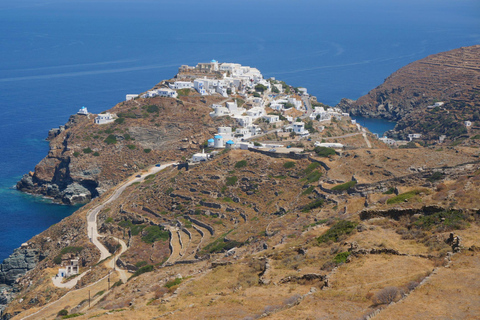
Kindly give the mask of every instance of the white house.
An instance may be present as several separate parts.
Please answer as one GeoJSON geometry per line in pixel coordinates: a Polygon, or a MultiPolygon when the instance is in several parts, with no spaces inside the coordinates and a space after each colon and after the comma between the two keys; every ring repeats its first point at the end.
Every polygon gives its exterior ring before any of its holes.
{"type": "Polygon", "coordinates": [[[305,136],[309,134],[310,133],[306,130],[305,129],[304,124],[305,126],[304,122],[294,122],[293,125],[293,131],[295,134],[305,136]]]}
{"type": "Polygon", "coordinates": [[[230,115],[230,111],[225,107],[218,105],[214,105],[214,111],[213,111],[209,113],[211,117],[218,117],[223,116],[230,115]]]}
{"type": "Polygon", "coordinates": [[[178,98],[176,97],[178,96],[177,92],[171,89],[167,88],[162,88],[157,90],[159,96],[164,97],[178,98]]]}
{"type": "Polygon", "coordinates": [[[232,132],[232,128],[230,127],[218,127],[217,130],[218,135],[222,136],[224,140],[229,140],[233,138],[232,132]]]}
{"type": "Polygon", "coordinates": [[[308,95],[307,90],[306,88],[301,87],[299,88],[298,89],[299,93],[303,95],[308,95]]]}
{"type": "Polygon", "coordinates": [[[127,94],[126,97],[126,101],[128,101],[136,98],[140,95],[137,94],[127,94]]]}
{"type": "Polygon", "coordinates": [[[439,101],[441,102],[435,102],[434,106],[436,107],[440,107],[444,105],[446,103],[439,101]]]}
{"type": "Polygon", "coordinates": [[[252,118],[254,120],[263,116],[264,114],[265,116],[265,110],[262,108],[258,107],[254,107],[246,111],[247,115],[248,116],[252,118]]]}
{"type": "Polygon", "coordinates": [[[417,139],[421,138],[422,134],[416,133],[412,134],[408,134],[408,137],[411,142],[413,139],[417,139]]]}
{"type": "Polygon", "coordinates": [[[112,114],[108,113],[104,113],[106,114],[98,114],[94,121],[95,124],[99,124],[99,125],[103,124],[107,124],[113,122],[114,122],[115,119],[113,119],[112,114]]]}
{"type": "Polygon", "coordinates": [[[189,89],[194,87],[194,86],[193,82],[185,81],[177,81],[173,83],[170,83],[169,86],[170,88],[175,90],[184,89],[189,89]]]}
{"type": "Polygon", "coordinates": [[[196,162],[207,161],[208,159],[208,154],[205,153],[203,149],[202,152],[203,153],[197,153],[192,156],[191,160],[192,162],[196,162]]]}
{"type": "Polygon", "coordinates": [[[264,119],[270,123],[275,123],[280,121],[279,116],[277,115],[264,115],[263,118],[264,119]]]}
{"type": "Polygon", "coordinates": [[[79,115],[88,115],[89,113],[86,107],[84,106],[82,106],[77,113],[79,115]]]}
{"type": "Polygon", "coordinates": [[[74,259],[70,261],[70,263],[65,267],[67,268],[60,268],[57,275],[59,277],[64,277],[66,278],[79,273],[79,263],[78,259],[74,259]]]}
{"type": "Polygon", "coordinates": [[[388,145],[393,146],[397,145],[396,141],[393,139],[387,137],[383,137],[378,139],[388,145]]]}

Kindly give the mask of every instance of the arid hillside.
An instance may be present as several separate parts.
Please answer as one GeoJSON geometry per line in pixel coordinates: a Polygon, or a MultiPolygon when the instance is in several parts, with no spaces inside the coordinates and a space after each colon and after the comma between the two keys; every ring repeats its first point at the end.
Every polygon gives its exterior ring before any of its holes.
{"type": "Polygon", "coordinates": [[[479,169],[475,149],[446,150],[441,153],[443,164],[432,161],[440,153],[433,148],[412,149],[401,149],[381,155],[379,150],[352,150],[324,158],[303,159],[275,158],[248,151],[226,151],[211,161],[190,167],[189,171],[170,167],[127,188],[119,199],[107,205],[99,214],[99,226],[106,245],[116,251],[117,237],[129,245],[127,250],[115,260],[117,268],[131,271],[125,284],[116,272],[111,273],[111,287],[107,281],[111,258],[102,263],[95,263],[94,248],[86,241],[85,213],[109,196],[104,195],[48,231],[32,239],[30,247],[50,250],[48,256],[21,279],[23,290],[8,306],[7,312],[19,319],[33,313],[32,318],[52,319],[62,310],[83,320],[94,316],[100,319],[186,319],[222,318],[227,319],[252,319],[267,317],[274,319],[300,318],[352,319],[378,313],[379,318],[389,318],[391,313],[400,318],[410,315],[414,304],[422,303],[423,316],[435,317],[438,307],[448,302],[463,305],[462,309],[443,310],[452,317],[474,318],[480,306],[480,301],[472,298],[476,268],[475,253],[479,245],[479,169]],[[85,263],[81,270],[92,269],[76,286],[77,290],[61,298],[67,289],[54,288],[50,279],[57,269],[54,257],[70,258],[60,234],[54,232],[75,225],[78,236],[69,240],[67,248],[83,248],[78,253],[85,263]],[[444,282],[453,271],[456,277],[456,283],[444,282]],[[89,305],[88,290],[94,296],[89,305]],[[461,292],[457,290],[458,283],[463,283],[461,292]],[[427,298],[432,295],[436,297],[434,303],[427,298]]]}

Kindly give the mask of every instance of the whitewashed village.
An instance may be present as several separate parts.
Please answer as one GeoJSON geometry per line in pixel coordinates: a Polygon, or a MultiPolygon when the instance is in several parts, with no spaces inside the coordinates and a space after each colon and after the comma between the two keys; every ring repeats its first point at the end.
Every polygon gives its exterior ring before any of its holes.
{"type": "MultiPolygon", "coordinates": [[[[189,161],[195,163],[206,161],[216,153],[214,149],[257,149],[277,153],[303,152],[301,141],[311,141],[315,147],[326,147],[334,149],[343,149],[349,146],[335,141],[334,137],[312,141],[312,133],[320,133],[332,122],[344,121],[357,134],[363,135],[367,146],[372,146],[367,135],[368,131],[347,114],[338,109],[318,102],[316,97],[309,95],[308,90],[302,87],[294,88],[274,78],[265,79],[259,69],[235,63],[223,63],[213,60],[207,63],[199,63],[195,66],[181,65],[174,79],[162,81],[158,87],[141,94],[126,94],[126,101],[142,98],[164,97],[176,99],[180,94],[193,91],[202,96],[216,95],[226,98],[220,103],[211,105],[210,117],[229,117],[235,120],[236,127],[218,127],[217,132],[204,145],[207,150],[193,155],[189,161]],[[254,141],[272,134],[277,137],[277,141],[254,141]]],[[[94,124],[101,125],[114,122],[117,116],[108,112],[96,115],[90,114],[85,106],[76,113],[87,117],[94,116],[94,124]]],[[[413,140],[421,138],[421,134],[414,133],[408,135],[408,141],[401,141],[375,135],[370,136],[391,147],[402,146],[413,140]]],[[[443,106],[443,102],[436,102],[431,108],[443,106]]],[[[61,131],[65,128],[59,127],[51,130],[61,131]]]]}

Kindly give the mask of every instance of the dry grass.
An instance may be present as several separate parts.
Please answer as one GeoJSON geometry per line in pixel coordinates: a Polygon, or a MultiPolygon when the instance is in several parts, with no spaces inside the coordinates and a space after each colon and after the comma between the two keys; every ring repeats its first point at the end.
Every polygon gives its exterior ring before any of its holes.
{"type": "Polygon", "coordinates": [[[480,286],[480,256],[468,252],[465,254],[458,255],[454,257],[452,266],[449,268],[442,268],[429,279],[427,283],[419,287],[403,301],[387,308],[387,309],[379,314],[375,319],[477,319],[480,312],[480,300],[478,294],[478,289],[480,286]]]}

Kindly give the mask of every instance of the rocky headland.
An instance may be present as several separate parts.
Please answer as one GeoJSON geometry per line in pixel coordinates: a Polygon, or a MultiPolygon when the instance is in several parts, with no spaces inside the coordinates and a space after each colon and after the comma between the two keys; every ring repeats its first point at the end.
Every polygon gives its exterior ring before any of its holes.
{"type": "Polygon", "coordinates": [[[217,126],[231,124],[227,119],[212,120],[208,115],[211,110],[208,105],[225,99],[218,97],[183,96],[178,99],[153,98],[137,99],[120,103],[108,111],[117,117],[113,123],[98,125],[93,123],[95,115],[72,115],[65,126],[49,131],[50,150],[47,156],[36,165],[35,170],[24,175],[17,185],[17,189],[27,193],[40,194],[52,198],[56,201],[67,204],[86,203],[102,194],[131,174],[143,169],[149,164],[170,159],[180,159],[195,150],[215,132],[217,126]]]}
{"type": "Polygon", "coordinates": [[[454,139],[461,135],[459,124],[464,127],[462,121],[469,121],[474,122],[480,120],[478,109],[480,105],[480,45],[464,47],[432,55],[409,64],[390,75],[382,84],[356,100],[343,99],[337,106],[350,114],[373,118],[381,118],[398,121],[394,137],[399,138],[404,138],[410,133],[421,133],[426,135],[427,140],[433,140],[444,134],[448,137],[454,139]],[[443,106],[435,108],[430,106],[434,106],[435,102],[443,102],[443,106]],[[449,130],[451,125],[455,126],[454,130],[449,130]]]}

